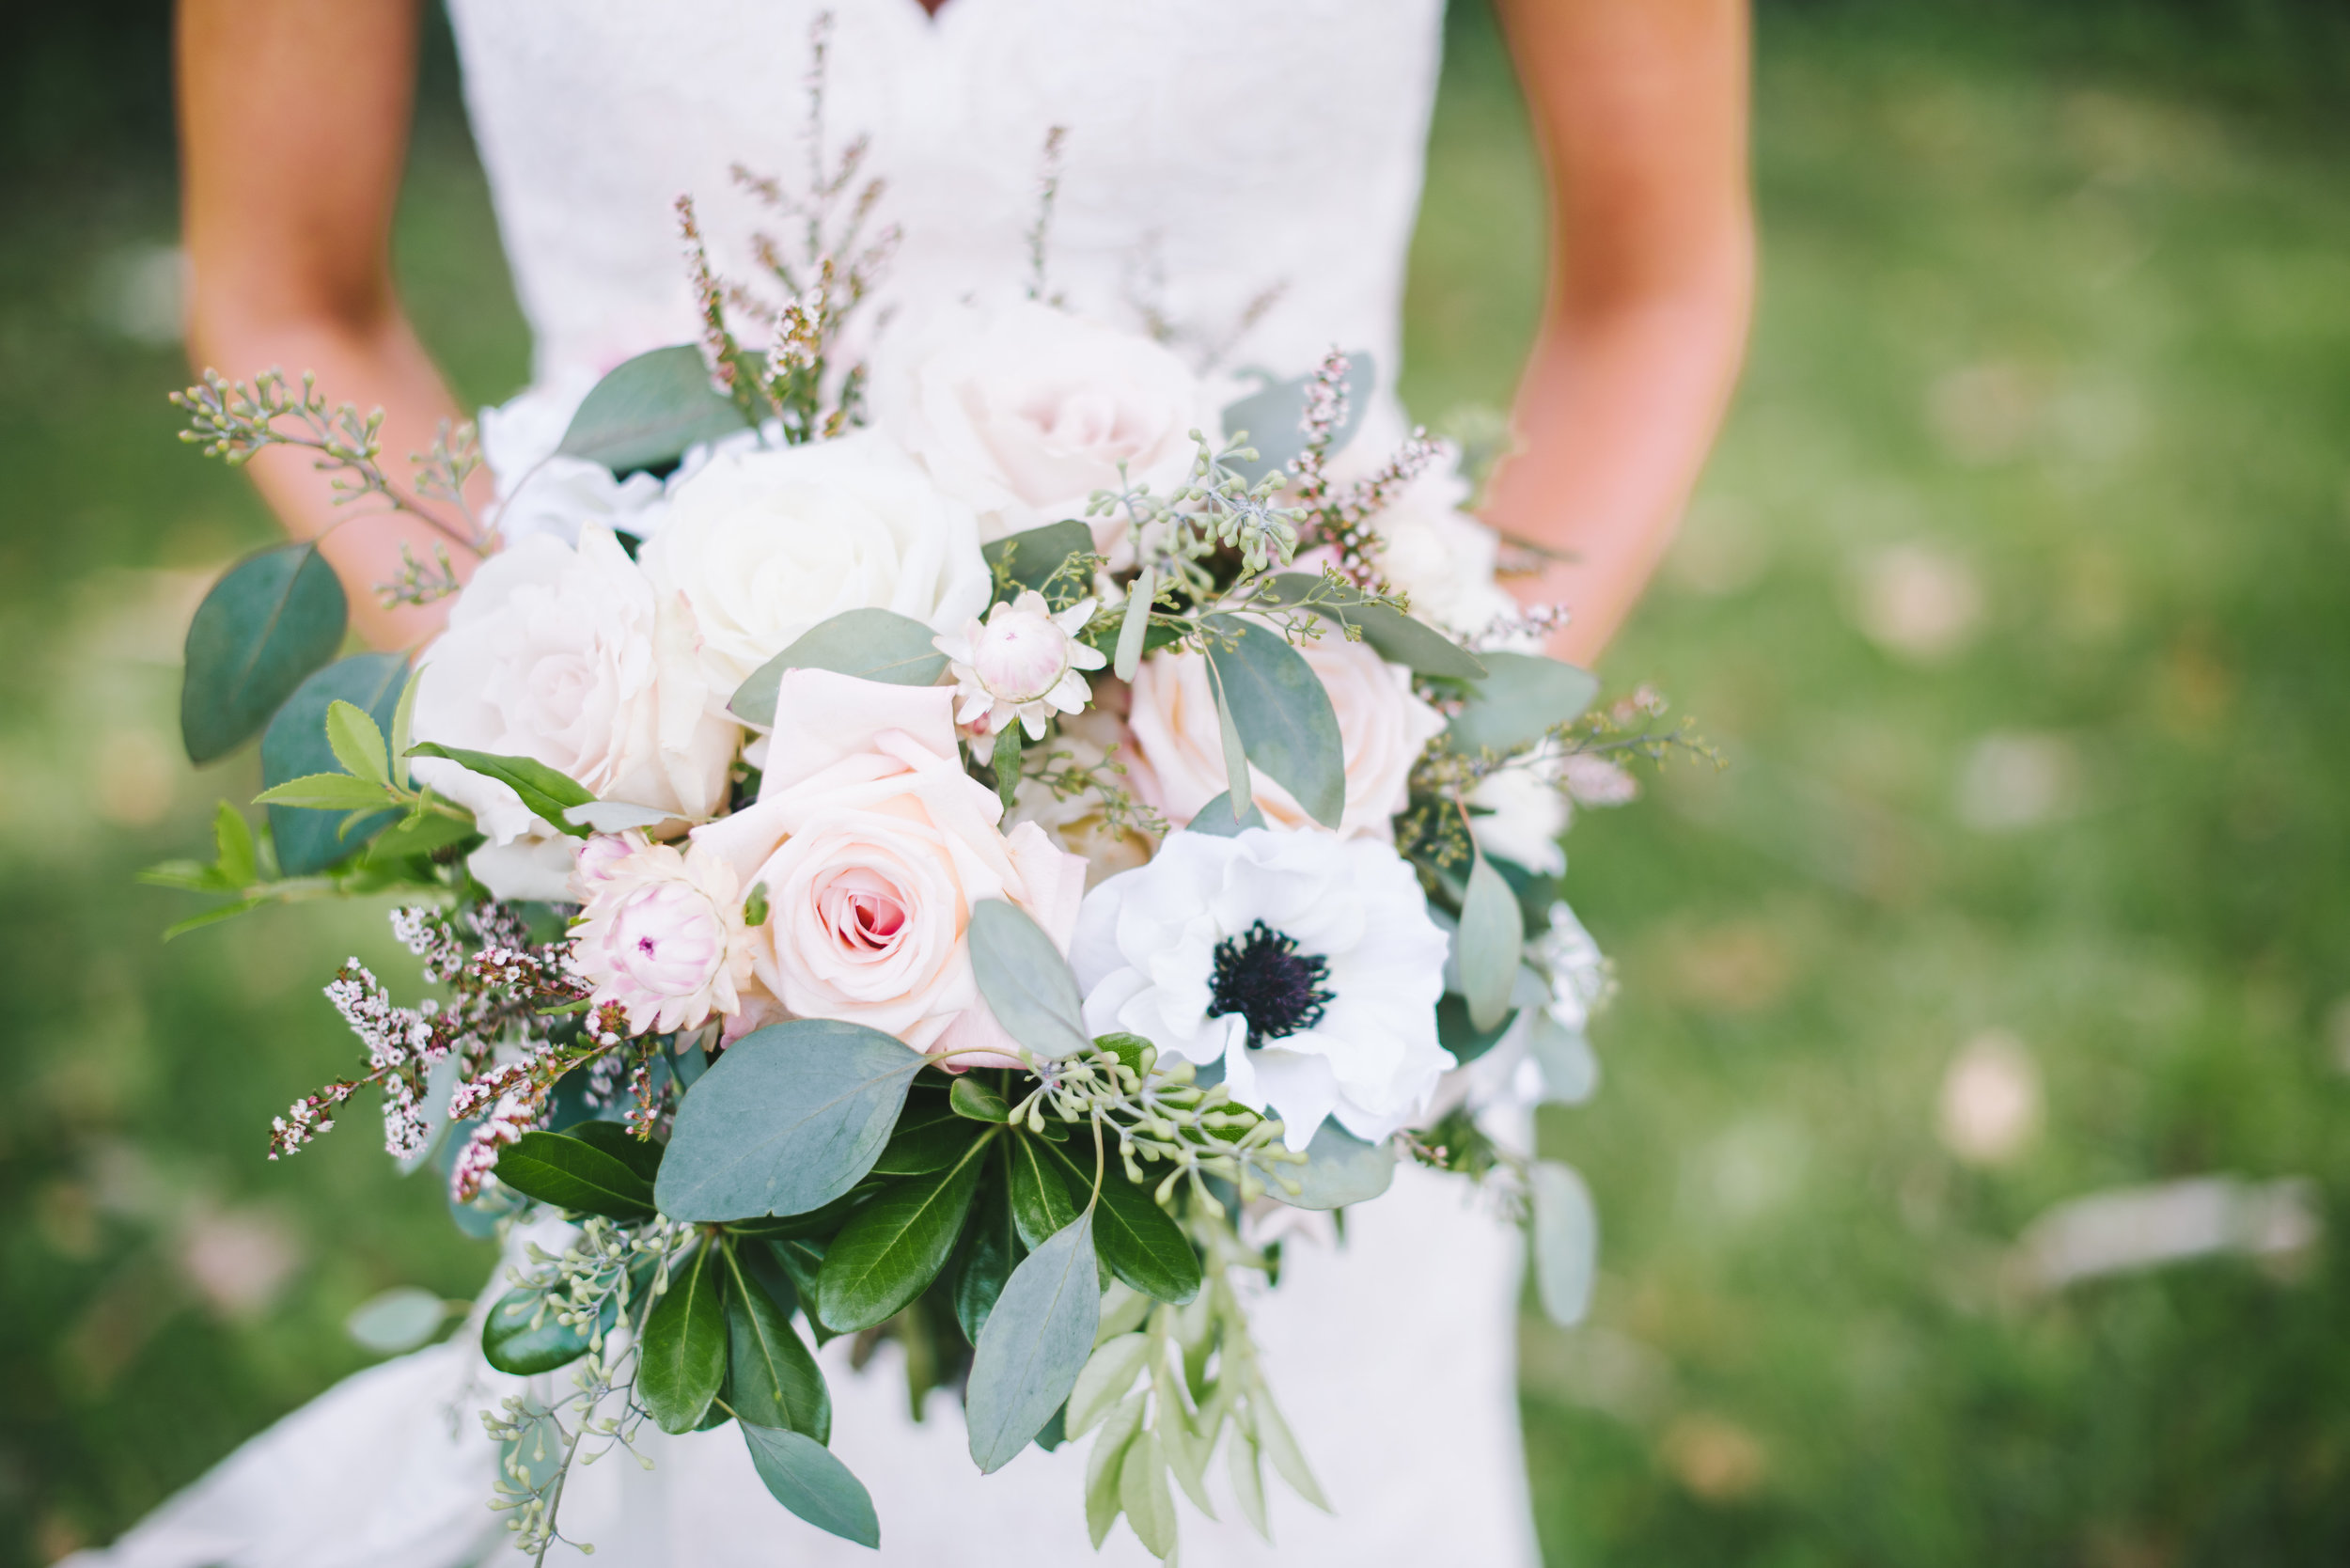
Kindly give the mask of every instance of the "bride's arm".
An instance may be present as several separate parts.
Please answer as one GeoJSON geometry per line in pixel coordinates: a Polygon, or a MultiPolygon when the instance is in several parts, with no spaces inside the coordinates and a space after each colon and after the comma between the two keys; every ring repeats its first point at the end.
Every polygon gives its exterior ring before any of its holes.
{"type": "Polygon", "coordinates": [[[1567,604],[1574,616],[1551,651],[1589,664],[1623,621],[1669,541],[1720,420],[1743,354],[1752,293],[1753,239],[1747,161],[1748,24],[1745,0],[1498,0],[1547,167],[1553,213],[1552,258],[1544,321],[1512,408],[1519,449],[1496,473],[1483,515],[1506,533],[1574,557],[1511,584],[1523,601],[1567,604]]]}
{"type": "MultiPolygon", "coordinates": [[[[440,420],[463,417],[404,318],[390,277],[389,232],[406,150],[415,71],[417,0],[180,0],[177,34],[185,243],[192,269],[188,340],[193,362],[240,380],[274,366],[292,378],[312,369],[328,400],[384,409],[383,459],[396,483],[408,479],[408,455],[430,447],[440,420]]],[[[403,541],[427,563],[443,536],[410,517],[375,514],[336,527],[322,547],[345,585],[357,630],[377,647],[411,646],[437,629],[446,604],[385,610],[374,588],[397,572],[403,541]]],[[[296,538],[319,537],[343,515],[305,454],[281,448],[261,452],[250,469],[269,501],[296,538]]],[[[448,546],[461,573],[470,573],[471,553],[448,546]]]]}

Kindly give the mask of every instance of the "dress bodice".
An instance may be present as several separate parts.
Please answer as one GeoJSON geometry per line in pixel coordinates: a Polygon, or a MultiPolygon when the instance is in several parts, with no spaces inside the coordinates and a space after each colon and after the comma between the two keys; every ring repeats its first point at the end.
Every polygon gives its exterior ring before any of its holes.
{"type": "MultiPolygon", "coordinates": [[[[1440,53],[1442,0],[948,0],[933,21],[915,0],[834,0],[824,125],[831,143],[870,136],[870,169],[889,182],[881,213],[905,235],[884,294],[912,303],[1018,286],[1026,276],[1045,136],[1057,125],[1067,133],[1050,252],[1050,284],[1082,312],[1126,324],[1155,312],[1200,346],[1230,346],[1230,362],[1302,371],[1333,343],[1373,350],[1391,386],[1404,265],[1440,53]],[[1251,305],[1273,290],[1278,296],[1249,323],[1251,305]]],[[[696,325],[671,209],[679,194],[693,194],[721,263],[748,272],[743,241],[755,227],[778,227],[728,177],[734,163],[805,187],[805,86],[819,0],[450,0],[471,115],[522,305],[536,334],[539,382],[577,381],[645,349],[691,338],[696,325]]]]}

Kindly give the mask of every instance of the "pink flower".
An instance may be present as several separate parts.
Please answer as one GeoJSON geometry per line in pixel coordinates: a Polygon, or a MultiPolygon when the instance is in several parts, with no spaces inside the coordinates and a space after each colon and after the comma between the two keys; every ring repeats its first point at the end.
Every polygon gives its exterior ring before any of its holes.
{"type": "Polygon", "coordinates": [[[739,879],[723,858],[696,843],[685,850],[615,838],[590,839],[582,851],[579,879],[589,894],[582,921],[573,929],[574,961],[594,988],[593,1002],[619,1004],[636,1029],[667,1032],[697,1027],[713,1014],[738,1011],[741,986],[749,977],[751,959],[739,879]]]}
{"type": "Polygon", "coordinates": [[[1074,714],[1083,711],[1090,695],[1083,671],[1103,667],[1106,656],[1076,637],[1091,617],[1096,604],[1089,598],[1056,615],[1042,594],[1030,588],[1010,602],[995,604],[984,623],[974,618],[960,631],[933,638],[933,646],[948,656],[959,702],[958,721],[988,734],[998,733],[1017,716],[1030,740],[1041,739],[1054,712],[1074,714]]]}
{"type": "MultiPolygon", "coordinates": [[[[1019,1064],[1015,1047],[979,998],[964,939],[971,906],[999,897],[1021,906],[1065,949],[1084,889],[1085,861],[1058,848],[1033,823],[1001,833],[999,799],[964,773],[955,744],[951,689],[888,685],[812,668],[785,672],[759,802],[695,831],[696,845],[727,860],[740,882],[763,884],[769,915],[748,933],[756,986],[789,1016],[844,1019],[882,1030],[931,1054],[955,1053],[955,1066],[1019,1064]]],[[[742,1011],[764,1005],[746,993],[742,1011]]]]}

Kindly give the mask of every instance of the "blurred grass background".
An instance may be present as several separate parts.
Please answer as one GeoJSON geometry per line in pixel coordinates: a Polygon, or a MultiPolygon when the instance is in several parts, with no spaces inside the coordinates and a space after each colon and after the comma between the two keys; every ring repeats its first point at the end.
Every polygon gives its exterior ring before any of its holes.
{"type": "MultiPolygon", "coordinates": [[[[1756,91],[1764,290],[1750,371],[1682,542],[1607,673],[1659,683],[1726,753],[1728,772],[1684,766],[1570,837],[1572,896],[1621,968],[1624,996],[1596,1029],[1608,1077],[1590,1105],[1550,1114],[1543,1143],[1589,1173],[1606,1222],[1605,1278],[1588,1327],[1525,1329],[1525,1406],[1539,1523],[1553,1564],[2080,1564],[2087,1568],[2350,1561],[2350,1263],[2332,1239],[2034,1293],[2016,1263],[2018,1237],[2051,1205],[2111,1186],[2208,1174],[2299,1181],[2321,1225],[2350,1200],[2350,181],[2343,178],[2350,28],[2331,7],[2265,3],[1815,0],[1763,8],[1756,91]]],[[[365,1362],[341,1318],[389,1284],[470,1294],[490,1253],[454,1235],[429,1179],[397,1180],[359,1114],[290,1169],[262,1160],[268,1117],[344,1063],[350,1043],[316,988],[342,955],[387,956],[377,911],[305,908],[154,945],[181,904],[130,875],[200,842],[212,801],[253,792],[251,759],[195,776],[176,749],[176,654],[187,610],[219,563],[272,531],[240,478],[180,447],[162,393],[184,380],[169,308],[174,212],[164,8],[148,0],[16,10],[0,100],[0,1564],[39,1563],[118,1530],[262,1424],[365,1362]]],[[[1406,394],[1424,416],[1504,402],[1539,300],[1539,186],[1504,56],[1480,5],[1457,0],[1410,302],[1406,394]]],[[[527,355],[440,39],[430,61],[397,249],[411,309],[465,400],[502,399],[527,355]]]]}

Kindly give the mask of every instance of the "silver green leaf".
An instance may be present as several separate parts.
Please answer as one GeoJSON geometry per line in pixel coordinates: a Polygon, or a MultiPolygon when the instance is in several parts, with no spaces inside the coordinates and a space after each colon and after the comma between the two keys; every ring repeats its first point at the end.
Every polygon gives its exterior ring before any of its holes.
{"type": "Polygon", "coordinates": [[[1449,722],[1449,734],[1457,750],[1471,756],[1486,750],[1503,754],[1532,744],[1556,727],[1572,722],[1587,709],[1598,691],[1598,677],[1580,667],[1538,655],[1489,651],[1480,656],[1488,670],[1466,704],[1449,722]]]}
{"type": "MultiPolygon", "coordinates": [[[[1264,386],[1225,407],[1221,423],[1226,431],[1244,431],[1259,455],[1257,463],[1233,465],[1252,483],[1276,468],[1286,468],[1304,448],[1303,420],[1308,385],[1313,378],[1310,374],[1277,381],[1266,376],[1264,386]]],[[[1349,368],[1345,380],[1348,416],[1334,435],[1330,447],[1332,454],[1344,447],[1359,426],[1375,384],[1375,358],[1367,349],[1348,352],[1349,368]]]]}
{"type": "Polygon", "coordinates": [[[347,601],[335,572],[313,541],[263,550],[238,562],[210,589],[192,619],[186,635],[180,713],[183,744],[191,761],[200,764],[218,759],[256,734],[310,674],[332,660],[342,640],[347,621],[347,601]]]}
{"type": "Polygon", "coordinates": [[[1345,1131],[1335,1120],[1325,1120],[1307,1146],[1307,1164],[1302,1168],[1283,1164],[1268,1184],[1268,1195],[1293,1207],[1311,1210],[1330,1210],[1370,1200],[1385,1194],[1392,1181],[1397,1158],[1387,1145],[1367,1143],[1345,1131]],[[1281,1184],[1283,1178],[1299,1181],[1301,1189],[1293,1196],[1281,1184]]]}
{"type": "Polygon", "coordinates": [[[772,1495],[794,1514],[828,1533],[877,1549],[880,1538],[877,1516],[868,1491],[848,1467],[822,1445],[799,1432],[740,1422],[757,1471],[772,1495]]]}
{"type": "Polygon", "coordinates": [[[1031,1252],[1012,1273],[994,1306],[975,1349],[966,1393],[966,1420],[971,1456],[984,1473],[992,1473],[1017,1456],[1067,1400],[1092,1350],[1101,1300],[1090,1215],[1082,1215],[1031,1252]]]}
{"type": "Polygon", "coordinates": [[[556,449],[559,454],[602,463],[617,474],[672,463],[693,447],[749,428],[741,409],[714,388],[698,347],[688,344],[654,350],[627,360],[604,376],[581,403],[556,449]]]}
{"type": "MultiPolygon", "coordinates": [[[[1285,788],[1315,821],[1335,829],[1346,804],[1343,753],[1336,716],[1325,688],[1303,657],[1277,632],[1260,623],[1221,613],[1206,619],[1212,633],[1208,651],[1225,708],[1250,762],[1285,788]]],[[[1249,793],[1242,783],[1231,786],[1235,798],[1249,793]]]]}
{"type": "Polygon", "coordinates": [[[1273,576],[1261,590],[1263,604],[1293,607],[1313,599],[1312,612],[1342,628],[1359,629],[1362,640],[1384,659],[1426,675],[1475,682],[1488,677],[1487,666],[1449,636],[1410,615],[1368,599],[1357,588],[1335,586],[1311,573],[1289,572],[1273,576]]]}
{"type": "Polygon", "coordinates": [[[973,906],[967,930],[970,956],[979,989],[999,1024],[1018,1042],[1043,1058],[1060,1058],[1084,1051],[1092,1043],[1083,1026],[1080,995],[1067,961],[1046,934],[1024,911],[1003,900],[984,900],[973,906]]]}
{"type": "Polygon", "coordinates": [[[932,647],[933,632],[924,623],[885,609],[868,607],[846,610],[815,626],[744,680],[728,703],[728,711],[750,725],[773,727],[782,673],[791,668],[817,668],[887,683],[918,686],[933,685],[947,666],[947,656],[932,647]]]}
{"type": "Polygon", "coordinates": [[[1587,1185],[1574,1169],[1558,1162],[1541,1161],[1529,1172],[1532,1256],[1538,1296],[1546,1313],[1556,1324],[1570,1327],[1587,1315],[1595,1277],[1598,1232],[1596,1211],[1587,1185]]]}
{"type": "Polygon", "coordinates": [[[1507,1018],[1519,968],[1524,938],[1523,914],[1507,881],[1480,853],[1474,857],[1466,882],[1458,929],[1453,933],[1461,993],[1466,1000],[1471,1023],[1480,1030],[1495,1029],[1507,1018]]]}

